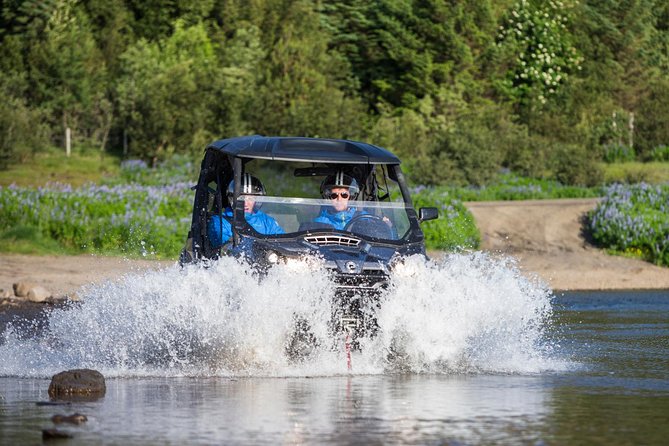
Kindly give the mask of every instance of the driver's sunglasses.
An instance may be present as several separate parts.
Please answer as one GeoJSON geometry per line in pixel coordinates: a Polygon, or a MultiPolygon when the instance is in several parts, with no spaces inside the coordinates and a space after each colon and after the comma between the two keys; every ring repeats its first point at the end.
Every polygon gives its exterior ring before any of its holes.
{"type": "Polygon", "coordinates": [[[343,199],[349,199],[350,195],[348,192],[343,192],[339,193],[335,192],[331,192],[329,195],[329,199],[334,200],[335,200],[339,197],[341,197],[343,199]]]}

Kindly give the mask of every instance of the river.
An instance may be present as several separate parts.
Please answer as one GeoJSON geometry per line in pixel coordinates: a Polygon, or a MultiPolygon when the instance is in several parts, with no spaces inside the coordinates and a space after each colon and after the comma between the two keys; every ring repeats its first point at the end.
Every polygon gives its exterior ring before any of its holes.
{"type": "Polygon", "coordinates": [[[137,275],[86,290],[83,303],[38,317],[21,317],[5,327],[0,347],[0,444],[42,444],[42,430],[56,427],[72,437],[66,444],[539,444],[615,445],[664,444],[669,436],[669,291],[577,292],[554,294],[541,283],[526,280],[513,266],[477,254],[455,255],[436,263],[409,262],[395,280],[379,317],[380,335],[362,344],[363,352],[354,352],[349,371],[342,350],[328,346],[299,364],[285,360],[282,329],[295,310],[313,318],[314,328],[326,309],[322,299],[331,285],[319,272],[280,270],[260,282],[230,262],[205,270],[166,270],[137,275]],[[47,392],[50,376],[58,371],[81,367],[95,368],[108,377],[105,397],[90,402],[50,402],[47,392]],[[79,426],[53,426],[52,415],[84,413],[89,421],[79,426]],[[389,363],[385,354],[400,332],[404,341],[403,364],[389,363]]]}

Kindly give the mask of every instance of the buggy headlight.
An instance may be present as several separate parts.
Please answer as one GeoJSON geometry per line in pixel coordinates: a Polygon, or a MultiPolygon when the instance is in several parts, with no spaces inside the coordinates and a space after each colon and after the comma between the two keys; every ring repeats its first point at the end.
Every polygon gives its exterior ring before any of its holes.
{"type": "Polygon", "coordinates": [[[280,257],[277,253],[273,251],[269,251],[267,254],[266,258],[269,263],[272,264],[276,264],[279,262],[280,258],[280,257]]]}

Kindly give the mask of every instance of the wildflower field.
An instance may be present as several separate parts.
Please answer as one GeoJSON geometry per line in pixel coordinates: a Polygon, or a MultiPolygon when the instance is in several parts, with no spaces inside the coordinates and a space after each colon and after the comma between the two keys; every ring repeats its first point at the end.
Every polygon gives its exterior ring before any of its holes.
{"type": "Polygon", "coordinates": [[[642,183],[634,185],[613,185],[606,190],[605,197],[590,216],[590,225],[594,240],[601,246],[615,252],[626,254],[641,258],[659,265],[669,266],[669,184],[659,185],[650,185],[642,183]]]}
{"type": "MultiPolygon", "coordinates": [[[[119,176],[100,185],[92,183],[77,187],[65,184],[51,183],[41,187],[0,186],[0,228],[0,239],[6,241],[27,236],[33,239],[32,244],[52,244],[51,251],[72,253],[89,252],[104,254],[167,259],[176,258],[184,244],[190,224],[193,195],[191,188],[197,175],[191,162],[176,157],[155,168],[150,168],[141,160],[129,160],[121,163],[119,176]]],[[[478,248],[480,238],[473,219],[460,200],[447,190],[417,187],[414,197],[416,207],[435,206],[440,210],[440,219],[423,224],[427,248],[454,250],[478,248]]]]}
{"type": "MultiPolygon", "coordinates": [[[[156,168],[150,168],[141,161],[133,160],[122,162],[119,175],[103,184],[87,184],[76,188],[66,184],[52,183],[42,187],[0,187],[0,237],[6,247],[9,240],[29,233],[37,244],[52,244],[57,252],[91,252],[132,257],[175,259],[183,245],[190,225],[193,194],[191,189],[196,177],[195,166],[186,160],[176,158],[156,168]]],[[[435,187],[417,186],[411,189],[415,208],[432,206],[439,209],[440,219],[422,224],[428,249],[455,251],[480,248],[480,235],[472,215],[463,205],[464,201],[537,199],[606,196],[591,216],[591,228],[595,242],[612,251],[636,256],[661,265],[669,266],[669,185],[619,185],[603,188],[568,187],[552,181],[532,180],[504,173],[485,187],[435,187]]]]}
{"type": "Polygon", "coordinates": [[[28,235],[34,239],[33,244],[45,241],[69,253],[83,252],[153,258],[176,258],[184,244],[190,223],[193,199],[192,180],[188,179],[193,166],[183,160],[177,160],[158,169],[150,169],[143,161],[133,160],[122,163],[120,175],[106,184],[86,184],[77,188],[67,184],[51,183],[41,187],[0,187],[0,228],[4,228],[3,239],[28,235]]]}
{"type": "Polygon", "coordinates": [[[12,234],[36,232],[41,238],[54,240],[58,246],[69,252],[94,252],[102,254],[119,254],[131,257],[143,256],[153,258],[176,258],[184,243],[190,221],[193,194],[188,183],[178,182],[164,186],[154,186],[135,183],[111,186],[90,184],[76,188],[67,185],[55,183],[40,188],[22,188],[11,186],[0,189],[0,227],[6,228],[4,236],[9,238],[12,234]]]}

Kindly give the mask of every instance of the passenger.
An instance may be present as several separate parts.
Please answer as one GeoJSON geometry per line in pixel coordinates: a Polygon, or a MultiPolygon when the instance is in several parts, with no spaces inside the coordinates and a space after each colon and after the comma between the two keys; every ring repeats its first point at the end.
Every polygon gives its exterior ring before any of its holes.
{"type": "Polygon", "coordinates": [[[355,207],[349,207],[349,201],[356,199],[360,190],[356,180],[342,171],[338,171],[335,175],[331,175],[325,178],[321,184],[321,194],[324,199],[331,200],[331,206],[323,208],[319,216],[314,219],[315,222],[329,224],[340,230],[344,229],[353,217],[367,213],[358,211],[355,207]]]}
{"type": "MultiPolygon", "coordinates": [[[[257,195],[266,195],[265,188],[258,178],[247,173],[242,176],[241,194],[245,195],[244,206],[244,215],[246,220],[253,229],[262,234],[270,235],[279,234],[284,234],[285,232],[274,218],[258,209],[254,200],[250,200],[248,196],[257,195]]],[[[227,219],[233,217],[233,210],[228,206],[224,211],[222,215],[216,215],[211,218],[208,223],[208,237],[212,248],[218,248],[228,241],[232,236],[231,222],[227,219]]],[[[227,190],[228,203],[232,204],[233,200],[234,186],[234,180],[229,183],[227,190]]]]}

